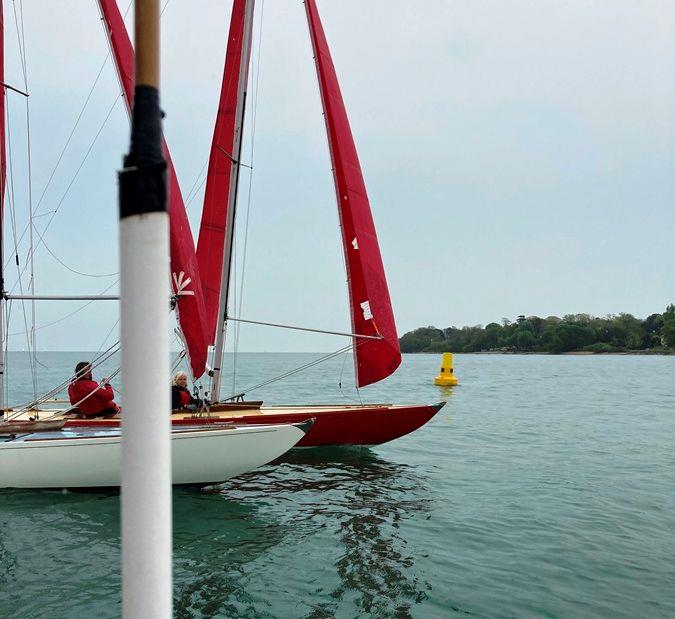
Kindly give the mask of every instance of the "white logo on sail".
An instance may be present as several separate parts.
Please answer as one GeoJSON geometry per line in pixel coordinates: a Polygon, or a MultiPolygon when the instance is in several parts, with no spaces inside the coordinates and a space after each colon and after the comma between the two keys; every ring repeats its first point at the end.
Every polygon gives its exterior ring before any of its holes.
{"type": "Polygon", "coordinates": [[[364,301],[364,302],[360,304],[361,309],[362,309],[364,320],[371,320],[373,317],[370,306],[369,301],[364,301]]]}
{"type": "Polygon", "coordinates": [[[191,283],[191,277],[185,277],[185,273],[182,271],[177,274],[173,273],[172,275],[174,287],[174,293],[176,297],[187,296],[193,296],[195,295],[194,291],[187,290],[187,286],[191,283]]]}
{"type": "Polygon", "coordinates": [[[357,250],[359,249],[358,244],[356,237],[352,240],[352,242],[351,243],[354,249],[357,250]]]}

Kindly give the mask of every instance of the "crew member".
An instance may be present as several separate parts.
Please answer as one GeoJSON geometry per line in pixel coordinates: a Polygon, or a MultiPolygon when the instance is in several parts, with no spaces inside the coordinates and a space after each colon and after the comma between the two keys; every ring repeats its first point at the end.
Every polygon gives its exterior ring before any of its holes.
{"type": "Polygon", "coordinates": [[[188,379],[186,372],[179,371],[174,375],[171,388],[172,410],[177,410],[184,409],[191,405],[196,405],[197,401],[192,396],[187,387],[188,379]]]}
{"type": "Polygon", "coordinates": [[[75,370],[75,378],[68,387],[68,392],[71,405],[76,406],[82,416],[89,417],[113,415],[120,412],[120,408],[114,401],[114,392],[106,377],[99,383],[93,380],[91,363],[82,361],[77,364],[75,370]]]}

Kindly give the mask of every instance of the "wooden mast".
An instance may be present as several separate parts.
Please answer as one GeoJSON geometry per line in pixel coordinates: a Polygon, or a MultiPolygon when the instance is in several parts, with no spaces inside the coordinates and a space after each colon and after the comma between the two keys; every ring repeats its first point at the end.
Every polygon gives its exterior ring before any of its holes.
{"type": "Polygon", "coordinates": [[[167,384],[169,373],[168,311],[169,285],[169,221],[167,208],[166,165],[162,150],[161,114],[159,104],[159,15],[159,0],[135,0],[136,79],[130,150],[124,161],[124,168],[119,174],[122,379],[125,390],[123,411],[121,509],[122,547],[122,615],[128,618],[168,618],[172,615],[171,556],[172,541],[171,502],[170,405],[167,384]]]}

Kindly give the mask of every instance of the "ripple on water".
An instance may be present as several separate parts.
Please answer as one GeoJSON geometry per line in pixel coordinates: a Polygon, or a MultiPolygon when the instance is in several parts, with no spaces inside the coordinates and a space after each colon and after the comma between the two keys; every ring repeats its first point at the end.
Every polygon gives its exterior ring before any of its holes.
{"type": "MultiPolygon", "coordinates": [[[[431,384],[440,360],[436,355],[407,356],[396,375],[360,393],[367,401],[449,401],[443,411],[423,429],[396,442],[373,449],[305,450],[283,457],[275,464],[222,485],[212,493],[177,490],[173,499],[175,603],[177,617],[590,617],[675,617],[675,447],[675,358],[456,355],[455,364],[461,386],[443,390],[431,384]]],[[[62,617],[119,615],[119,508],[117,495],[0,491],[0,616],[62,617]]],[[[342,360],[260,391],[266,401],[345,401],[334,377],[341,375],[342,360]]],[[[308,359],[301,355],[241,355],[237,373],[243,387],[308,359]]],[[[82,354],[42,359],[66,373],[82,354]]]]}

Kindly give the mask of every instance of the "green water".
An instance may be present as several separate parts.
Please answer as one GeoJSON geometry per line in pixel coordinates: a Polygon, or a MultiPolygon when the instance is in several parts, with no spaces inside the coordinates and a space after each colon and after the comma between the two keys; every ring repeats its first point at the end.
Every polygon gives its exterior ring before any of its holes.
{"type": "MultiPolygon", "coordinates": [[[[226,484],[214,494],[179,490],[174,493],[174,549],[175,611],[177,617],[674,617],[675,607],[675,358],[616,356],[504,356],[458,355],[454,366],[462,384],[452,391],[433,386],[439,356],[407,356],[396,375],[360,393],[364,401],[431,402],[447,399],[449,404],[424,428],[393,443],[372,449],[303,450],[226,484]]],[[[112,617],[120,615],[118,495],[0,490],[0,617],[112,617]]],[[[250,395],[272,402],[341,402],[358,397],[353,389],[340,392],[338,380],[350,381],[350,361],[337,360],[250,395]]],[[[311,355],[251,355],[240,356],[237,383],[241,388],[310,359],[311,355]]],[[[51,353],[42,356],[44,382],[61,378],[82,355],[51,353]]],[[[29,380],[18,356],[12,360],[13,397],[28,396],[29,380]]]]}

